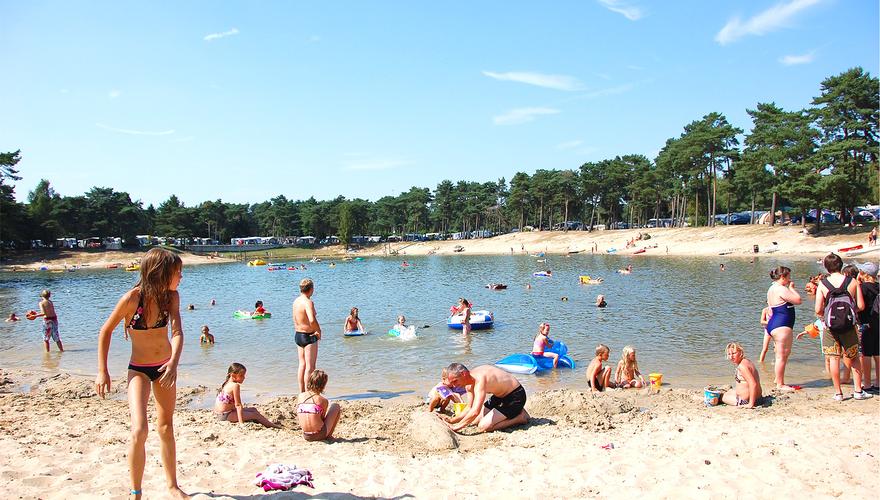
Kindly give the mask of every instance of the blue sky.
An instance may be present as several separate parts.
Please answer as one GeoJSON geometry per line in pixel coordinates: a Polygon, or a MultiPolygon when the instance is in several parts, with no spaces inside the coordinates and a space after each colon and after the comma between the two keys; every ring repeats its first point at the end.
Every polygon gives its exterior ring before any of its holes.
{"type": "Polygon", "coordinates": [[[565,169],[621,154],[642,153],[653,159],[668,138],[680,135],[684,125],[712,111],[723,112],[736,127],[751,128],[746,109],[770,100],[789,110],[808,106],[823,79],[859,65],[878,75],[878,2],[871,0],[800,0],[734,2],[613,0],[553,2],[501,1],[463,2],[348,1],[344,2],[110,2],[90,1],[28,2],[0,0],[0,56],[6,76],[0,80],[0,151],[23,150],[16,196],[21,200],[44,177],[63,195],[79,195],[96,185],[123,190],[147,204],[158,204],[175,193],[188,205],[219,198],[230,202],[259,202],[281,194],[293,199],[396,195],[414,186],[434,188],[442,179],[485,181],[542,168],[565,169]]]}

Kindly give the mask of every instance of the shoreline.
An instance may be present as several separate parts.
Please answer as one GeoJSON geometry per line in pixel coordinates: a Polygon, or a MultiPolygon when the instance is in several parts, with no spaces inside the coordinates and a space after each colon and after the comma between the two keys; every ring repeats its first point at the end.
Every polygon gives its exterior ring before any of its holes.
{"type": "MultiPolygon", "coordinates": [[[[828,439],[827,429],[872,428],[880,400],[832,402],[829,389],[806,389],[790,394],[774,394],[764,406],[751,411],[733,407],[704,407],[701,391],[663,388],[657,395],[618,390],[597,395],[567,389],[529,392],[526,409],[532,415],[529,423],[511,430],[479,435],[471,428],[451,439],[434,422],[420,398],[406,397],[388,401],[375,400],[339,401],[343,414],[333,441],[309,443],[302,440],[292,397],[278,397],[255,406],[268,417],[283,424],[280,430],[215,421],[208,409],[191,409],[190,404],[198,396],[213,396],[215,388],[178,388],[178,408],[175,414],[178,469],[181,487],[198,498],[232,498],[263,493],[253,483],[253,476],[270,463],[296,464],[313,472],[316,488],[298,487],[289,496],[349,499],[366,497],[471,498],[491,493],[508,498],[565,497],[619,497],[621,492],[634,491],[654,497],[741,497],[770,489],[785,496],[832,497],[845,493],[868,499],[875,488],[873,479],[880,464],[880,437],[874,432],[848,440],[828,439]]],[[[124,457],[130,432],[124,385],[115,384],[113,397],[103,401],[93,394],[93,382],[63,374],[38,378],[23,392],[15,392],[28,374],[14,371],[0,373],[0,444],[6,452],[0,459],[0,471],[22,498],[68,498],[74,496],[121,495],[127,490],[127,465],[124,457]]],[[[151,401],[144,490],[150,497],[165,490],[151,401]]]]}
{"type": "MultiPolygon", "coordinates": [[[[347,253],[340,245],[306,251],[306,257],[339,258],[348,255],[375,256],[480,255],[517,255],[539,253],[566,255],[596,254],[641,257],[651,256],[756,257],[765,256],[818,257],[833,251],[843,253],[843,258],[876,259],[880,256],[880,246],[868,248],[867,241],[868,227],[824,229],[821,235],[805,234],[800,226],[743,225],[690,228],[654,228],[598,231],[540,231],[509,233],[483,239],[453,240],[380,244],[347,253]],[[858,255],[847,255],[839,250],[859,245],[869,252],[858,255]],[[638,240],[639,235],[650,235],[650,239],[638,240]],[[753,252],[756,244],[760,252],[753,252]],[[456,246],[464,249],[456,253],[456,246]],[[626,247],[631,240],[634,246],[626,247]]],[[[97,251],[60,250],[52,253],[33,253],[11,257],[10,262],[0,265],[0,272],[44,270],[58,272],[71,265],[99,269],[115,264],[121,268],[143,255],[143,250],[97,251]]],[[[185,266],[239,262],[233,258],[213,257],[179,251],[185,266]]]]}

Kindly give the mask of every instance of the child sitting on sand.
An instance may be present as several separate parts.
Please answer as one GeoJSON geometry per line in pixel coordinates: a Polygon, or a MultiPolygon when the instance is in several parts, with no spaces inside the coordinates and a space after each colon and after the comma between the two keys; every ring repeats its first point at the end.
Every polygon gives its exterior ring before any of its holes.
{"type": "Polygon", "coordinates": [[[613,387],[611,380],[611,367],[603,367],[602,362],[609,360],[610,351],[609,347],[603,344],[599,344],[594,351],[596,355],[587,368],[586,373],[588,384],[591,392],[596,391],[604,391],[606,388],[613,387]]]}
{"type": "Polygon", "coordinates": [[[641,388],[645,386],[645,381],[639,370],[636,358],[636,352],[634,348],[629,345],[623,348],[621,359],[618,363],[615,375],[615,384],[619,387],[624,389],[631,388],[641,388]]]}
{"type": "Polygon", "coordinates": [[[331,438],[336,425],[340,417],[340,407],[335,403],[330,403],[322,394],[326,386],[328,375],[322,370],[317,369],[311,373],[307,381],[307,390],[297,396],[297,413],[300,425],[303,431],[303,436],[306,441],[319,441],[331,438]]]}
{"type": "Polygon", "coordinates": [[[208,344],[213,345],[215,342],[214,336],[210,333],[208,325],[203,325],[201,329],[200,344],[208,344]]]}
{"type": "Polygon", "coordinates": [[[553,360],[553,369],[557,368],[559,358],[559,354],[552,352],[545,352],[545,347],[550,347],[555,343],[549,338],[550,324],[548,323],[541,323],[539,326],[539,331],[535,337],[531,354],[537,357],[546,357],[553,360]]]}
{"type": "Polygon", "coordinates": [[[770,318],[772,314],[772,308],[768,306],[762,309],[760,321],[763,328],[763,343],[761,352],[759,358],[759,362],[764,362],[767,353],[769,349],[770,341],[772,337],[766,329],[766,327],[769,323],[770,318]]]}
{"type": "Polygon", "coordinates": [[[734,379],[735,385],[733,389],[726,391],[722,397],[722,401],[726,404],[750,409],[761,403],[762,391],[758,372],[755,366],[750,360],[746,359],[741,345],[732,341],[726,347],[727,358],[735,365],[734,379]]]}
{"type": "Polygon", "coordinates": [[[222,421],[237,422],[256,421],[268,428],[280,428],[281,426],[270,421],[254,408],[246,408],[242,406],[240,391],[240,387],[246,376],[246,367],[239,363],[232,363],[228,369],[226,379],[222,385],[217,396],[213,410],[217,420],[222,421]]]}
{"type": "Polygon", "coordinates": [[[443,368],[441,372],[441,383],[431,389],[428,395],[429,401],[429,412],[433,412],[438,406],[441,412],[445,411],[446,407],[450,401],[455,402],[463,402],[462,397],[468,393],[464,387],[455,387],[450,384],[448,380],[448,375],[447,368],[443,368]]]}

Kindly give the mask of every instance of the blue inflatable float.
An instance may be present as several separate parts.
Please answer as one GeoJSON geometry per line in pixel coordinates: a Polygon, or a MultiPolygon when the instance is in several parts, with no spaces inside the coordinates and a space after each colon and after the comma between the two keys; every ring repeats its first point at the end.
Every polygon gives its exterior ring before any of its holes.
{"type": "MultiPolygon", "coordinates": [[[[512,354],[494,364],[500,368],[511,373],[520,374],[534,374],[535,372],[549,370],[553,368],[553,359],[542,356],[534,356],[531,354],[512,354]]],[[[567,356],[568,348],[562,341],[555,341],[553,345],[544,351],[559,354],[559,360],[556,368],[575,368],[575,363],[571,358],[567,356]]]]}

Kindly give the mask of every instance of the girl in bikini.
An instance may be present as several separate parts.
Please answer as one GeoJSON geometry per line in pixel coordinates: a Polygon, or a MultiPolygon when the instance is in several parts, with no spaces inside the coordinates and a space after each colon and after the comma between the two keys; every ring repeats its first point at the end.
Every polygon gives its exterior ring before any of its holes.
{"type": "Polygon", "coordinates": [[[615,382],[617,386],[624,389],[631,388],[641,388],[645,386],[645,381],[639,370],[635,349],[632,346],[628,345],[623,348],[621,359],[618,363],[615,375],[615,382]]]}
{"type": "Polygon", "coordinates": [[[734,388],[725,392],[722,397],[722,401],[728,405],[750,409],[762,403],[762,389],[758,372],[754,364],[749,360],[745,358],[744,351],[740,344],[731,341],[726,347],[726,356],[735,366],[734,378],[735,384],[734,388]]]}
{"type": "Polygon", "coordinates": [[[268,428],[280,428],[281,426],[270,421],[254,408],[246,408],[242,406],[240,391],[240,387],[246,376],[246,367],[239,363],[232,363],[228,369],[226,378],[218,393],[213,411],[218,421],[240,422],[256,421],[268,428]]]}
{"type": "Polygon", "coordinates": [[[321,441],[331,438],[340,417],[340,407],[335,403],[331,403],[322,395],[328,379],[327,374],[321,370],[315,370],[309,375],[306,391],[297,396],[297,415],[303,431],[303,436],[306,441],[321,441]]]}
{"type": "Polygon", "coordinates": [[[160,248],[153,248],[142,258],[139,282],[122,296],[100,331],[98,341],[98,373],[95,384],[97,394],[103,398],[110,391],[111,383],[107,360],[113,331],[121,321],[131,340],[131,355],[128,367],[128,397],[131,419],[131,435],[127,455],[130,472],[131,488],[130,493],[133,498],[140,499],[145,462],[145,443],[148,433],[147,404],[152,391],[156,403],[157,429],[160,439],[161,458],[169,495],[176,498],[188,498],[177,484],[176,447],[173,426],[173,416],[175,407],[177,369],[183,345],[183,335],[179,308],[180,302],[177,290],[182,277],[182,262],[177,255],[160,248]],[[168,336],[169,326],[171,333],[170,341],[168,336]]]}

